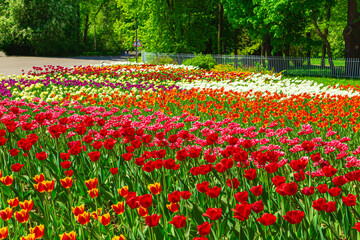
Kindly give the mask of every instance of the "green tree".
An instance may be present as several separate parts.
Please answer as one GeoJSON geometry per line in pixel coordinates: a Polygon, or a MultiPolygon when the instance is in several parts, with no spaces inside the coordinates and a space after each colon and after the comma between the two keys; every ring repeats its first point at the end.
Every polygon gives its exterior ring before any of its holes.
{"type": "Polygon", "coordinates": [[[76,9],[70,0],[62,0],[58,1],[52,0],[15,0],[13,1],[7,1],[4,13],[0,18],[0,48],[8,54],[37,55],[48,55],[52,56],[73,54],[77,52],[76,33],[76,9]]]}

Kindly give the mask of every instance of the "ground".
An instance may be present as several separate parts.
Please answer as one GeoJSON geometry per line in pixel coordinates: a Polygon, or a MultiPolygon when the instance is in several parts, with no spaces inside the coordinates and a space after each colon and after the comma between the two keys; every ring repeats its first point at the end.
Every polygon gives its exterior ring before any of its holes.
{"type": "MultiPolygon", "coordinates": [[[[42,67],[46,65],[51,65],[56,66],[58,65],[66,67],[71,67],[75,65],[79,66],[80,65],[86,66],[87,65],[91,65],[100,64],[101,61],[107,63],[123,61],[126,61],[128,56],[100,57],[71,57],[67,58],[53,57],[35,57],[13,56],[6,56],[0,51],[0,75],[2,74],[6,76],[14,74],[18,75],[22,74],[22,69],[26,72],[33,69],[33,66],[42,67]]],[[[132,55],[129,57],[133,57],[132,55]]]]}

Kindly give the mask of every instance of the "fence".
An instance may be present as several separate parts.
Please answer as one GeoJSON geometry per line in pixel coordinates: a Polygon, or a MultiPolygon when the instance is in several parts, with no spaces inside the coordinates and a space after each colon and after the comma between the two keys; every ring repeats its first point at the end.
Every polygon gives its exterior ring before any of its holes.
{"type": "MultiPolygon", "coordinates": [[[[298,57],[289,57],[273,56],[269,57],[263,56],[251,56],[229,55],[212,55],[218,64],[228,64],[236,66],[234,67],[265,69],[272,70],[277,73],[282,72],[287,75],[306,76],[318,76],[343,77],[360,78],[360,59],[330,59],[298,57]]],[[[160,53],[142,52],[142,62],[147,63],[151,63],[155,58],[169,56],[178,63],[181,64],[186,60],[195,57],[195,54],[184,54],[160,53]]]]}

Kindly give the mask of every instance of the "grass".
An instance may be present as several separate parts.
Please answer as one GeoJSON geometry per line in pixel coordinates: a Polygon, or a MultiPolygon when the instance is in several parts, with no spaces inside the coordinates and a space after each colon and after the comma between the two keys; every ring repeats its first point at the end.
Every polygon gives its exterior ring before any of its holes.
{"type": "Polygon", "coordinates": [[[285,75],[284,77],[286,78],[302,80],[310,80],[315,82],[325,84],[323,85],[328,85],[332,86],[337,84],[341,85],[345,85],[360,86],[360,79],[344,78],[339,78],[325,77],[321,77],[303,76],[299,76],[297,77],[285,75]]]}

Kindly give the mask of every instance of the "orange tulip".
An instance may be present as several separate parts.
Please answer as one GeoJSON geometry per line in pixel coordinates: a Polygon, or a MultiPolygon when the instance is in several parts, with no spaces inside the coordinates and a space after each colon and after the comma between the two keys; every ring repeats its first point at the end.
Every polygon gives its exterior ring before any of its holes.
{"type": "Polygon", "coordinates": [[[46,191],[46,187],[45,186],[43,183],[44,182],[39,182],[41,183],[33,184],[33,185],[36,190],[40,193],[42,193],[46,191]]]}
{"type": "Polygon", "coordinates": [[[30,200],[26,200],[22,202],[19,203],[22,210],[23,209],[29,211],[31,211],[33,207],[33,201],[32,199],[30,200]]]}
{"type": "Polygon", "coordinates": [[[15,212],[15,216],[16,220],[20,223],[24,223],[28,221],[29,217],[29,212],[27,210],[23,209],[21,211],[15,212]]]}
{"type": "Polygon", "coordinates": [[[35,234],[35,239],[38,239],[43,237],[44,233],[44,225],[39,225],[33,228],[30,228],[30,232],[31,234],[35,234]]]}
{"type": "Polygon", "coordinates": [[[117,190],[120,196],[125,197],[128,195],[128,186],[124,186],[126,187],[122,187],[122,188],[117,190]]]}
{"type": "Polygon", "coordinates": [[[125,207],[124,202],[119,202],[116,204],[112,205],[112,207],[115,213],[119,215],[124,213],[125,209],[125,207]]]}
{"type": "Polygon", "coordinates": [[[45,181],[45,178],[43,173],[39,174],[41,175],[37,175],[33,178],[36,183],[39,183],[45,181]]]}
{"type": "Polygon", "coordinates": [[[100,208],[99,207],[96,214],[96,211],[95,211],[91,213],[91,217],[96,220],[98,220],[98,218],[101,214],[102,213],[102,209],[100,208]]]}
{"type": "Polygon", "coordinates": [[[91,198],[95,198],[98,197],[99,192],[97,188],[95,189],[89,190],[88,193],[89,194],[91,198]]]}
{"type": "Polygon", "coordinates": [[[82,213],[84,214],[80,214],[77,216],[77,220],[80,224],[85,225],[89,223],[90,219],[90,214],[87,212],[82,213]]]}
{"type": "Polygon", "coordinates": [[[170,211],[174,213],[179,211],[179,204],[177,203],[169,203],[171,204],[167,204],[166,206],[170,211]]]}
{"type": "Polygon", "coordinates": [[[74,207],[76,208],[72,208],[72,211],[75,216],[78,216],[79,214],[83,214],[85,210],[85,206],[83,205],[79,206],[74,207]]]}
{"type": "Polygon", "coordinates": [[[149,183],[148,188],[150,191],[151,192],[155,195],[157,195],[161,193],[161,184],[159,183],[153,183],[155,184],[150,184],[149,183]]]}
{"type": "Polygon", "coordinates": [[[76,240],[76,232],[73,231],[69,233],[64,233],[60,235],[58,236],[60,236],[60,240],[76,240]]]}
{"type": "Polygon", "coordinates": [[[7,201],[9,205],[13,208],[18,206],[19,202],[19,200],[17,196],[16,198],[12,199],[10,199],[7,201]]]}
{"type": "Polygon", "coordinates": [[[148,216],[149,213],[147,208],[139,207],[137,210],[139,215],[142,217],[144,217],[148,216]]]}
{"type": "Polygon", "coordinates": [[[8,227],[6,226],[7,227],[0,228],[0,240],[7,238],[8,234],[8,227]]]}
{"type": "Polygon", "coordinates": [[[125,237],[121,234],[120,236],[116,236],[111,239],[113,240],[125,240],[125,237]]]}
{"type": "Polygon", "coordinates": [[[36,235],[34,234],[30,234],[24,237],[21,237],[21,240],[35,240],[36,239],[36,235]]]}
{"type": "Polygon", "coordinates": [[[13,177],[11,174],[10,176],[2,177],[1,176],[0,180],[5,186],[10,186],[13,182],[13,177]]]}
{"type": "Polygon", "coordinates": [[[7,208],[1,211],[0,212],[0,217],[5,221],[7,221],[12,218],[13,213],[13,209],[11,208],[7,208]]]}
{"type": "Polygon", "coordinates": [[[71,177],[67,177],[63,179],[60,179],[61,185],[65,188],[67,189],[71,187],[73,183],[73,178],[71,177]]]}
{"type": "Polygon", "coordinates": [[[46,191],[48,192],[52,192],[54,188],[55,182],[55,180],[51,180],[53,181],[45,181],[43,182],[45,186],[46,191]]]}
{"type": "Polygon", "coordinates": [[[110,215],[108,212],[107,214],[100,216],[99,217],[99,221],[102,225],[106,226],[110,224],[111,218],[110,220],[110,215]]]}
{"type": "Polygon", "coordinates": [[[96,178],[92,179],[90,179],[85,181],[85,184],[88,189],[88,190],[92,190],[97,188],[98,183],[98,179],[96,178]]]}

